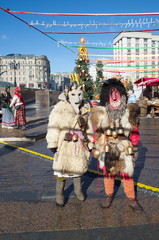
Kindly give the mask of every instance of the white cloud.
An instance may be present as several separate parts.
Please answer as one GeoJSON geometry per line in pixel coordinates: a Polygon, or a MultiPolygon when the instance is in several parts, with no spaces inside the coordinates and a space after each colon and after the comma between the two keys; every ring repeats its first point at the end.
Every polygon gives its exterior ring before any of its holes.
{"type": "Polygon", "coordinates": [[[9,38],[4,34],[2,36],[1,34],[1,39],[5,40],[9,38]]]}

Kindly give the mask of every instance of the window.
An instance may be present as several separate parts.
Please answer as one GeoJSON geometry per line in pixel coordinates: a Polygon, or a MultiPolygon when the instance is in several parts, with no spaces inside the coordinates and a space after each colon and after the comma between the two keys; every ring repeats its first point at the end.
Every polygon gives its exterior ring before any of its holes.
{"type": "Polygon", "coordinates": [[[131,53],[131,49],[127,49],[127,54],[130,55],[131,53]]]}
{"type": "Polygon", "coordinates": [[[136,49],[136,54],[139,55],[139,49],[136,49]]]}

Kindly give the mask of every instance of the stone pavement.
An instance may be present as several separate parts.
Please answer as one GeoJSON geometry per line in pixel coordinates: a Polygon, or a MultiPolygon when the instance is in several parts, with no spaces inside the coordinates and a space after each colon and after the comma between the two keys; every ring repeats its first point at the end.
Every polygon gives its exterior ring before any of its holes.
{"type": "MultiPolygon", "coordinates": [[[[107,239],[112,240],[121,240],[125,239],[130,240],[159,240],[159,166],[158,162],[159,154],[159,119],[151,119],[141,118],[140,128],[141,138],[139,149],[139,156],[136,162],[136,167],[134,177],[135,181],[138,182],[137,191],[137,197],[144,210],[142,214],[134,213],[131,208],[127,205],[127,201],[123,191],[121,181],[117,179],[115,187],[116,194],[111,208],[104,210],[100,208],[100,200],[105,197],[103,185],[103,177],[99,175],[95,159],[91,159],[89,170],[82,178],[83,189],[87,197],[85,202],[82,203],[77,200],[73,192],[73,185],[71,179],[67,181],[65,192],[66,204],[64,208],[56,207],[55,200],[55,180],[52,169],[52,160],[46,157],[51,157],[51,151],[47,149],[45,140],[23,142],[19,141],[15,141],[15,145],[23,147],[21,149],[5,144],[0,139],[0,224],[0,240],[32,240],[36,239],[41,240],[46,240],[50,239],[59,240],[88,240],[103,240],[107,239]],[[43,154],[39,157],[38,153],[43,154]],[[25,151],[27,148],[30,152],[25,151]]],[[[42,115],[38,115],[34,125],[30,125],[33,120],[36,112],[28,109],[28,129],[25,134],[31,132],[35,133],[37,128],[46,133],[48,114],[44,114],[41,109],[42,115]],[[40,117],[42,122],[39,122],[40,117]]],[[[5,130],[9,132],[21,130],[5,130]]]]}
{"type": "Polygon", "coordinates": [[[37,108],[35,103],[31,103],[31,104],[26,105],[26,122],[27,120],[26,130],[10,129],[1,128],[1,123],[0,126],[0,141],[22,141],[33,142],[40,139],[45,137],[47,128],[48,121],[48,117],[52,107],[48,108],[47,107],[43,108],[37,108]]]}

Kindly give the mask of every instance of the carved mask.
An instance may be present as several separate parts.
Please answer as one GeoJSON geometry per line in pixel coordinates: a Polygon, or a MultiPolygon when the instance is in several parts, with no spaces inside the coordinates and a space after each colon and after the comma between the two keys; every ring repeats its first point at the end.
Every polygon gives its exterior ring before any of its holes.
{"type": "Polygon", "coordinates": [[[77,114],[79,114],[80,108],[81,102],[82,104],[83,96],[83,91],[81,90],[81,86],[77,87],[79,88],[71,87],[73,88],[69,90],[68,95],[68,99],[73,108],[77,114]]]}

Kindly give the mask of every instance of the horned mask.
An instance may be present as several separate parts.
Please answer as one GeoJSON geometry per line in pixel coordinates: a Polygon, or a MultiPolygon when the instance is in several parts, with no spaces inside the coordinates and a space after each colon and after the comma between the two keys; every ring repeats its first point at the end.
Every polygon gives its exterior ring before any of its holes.
{"type": "Polygon", "coordinates": [[[101,106],[105,106],[110,119],[113,121],[114,121],[121,118],[125,112],[126,108],[127,100],[127,95],[126,90],[123,84],[120,80],[120,79],[113,78],[105,81],[102,87],[101,91],[100,100],[100,104],[101,106]]]}
{"type": "Polygon", "coordinates": [[[74,84],[70,86],[65,89],[65,92],[60,95],[59,99],[62,100],[67,100],[72,106],[74,110],[78,115],[80,111],[80,107],[82,103],[83,98],[83,94],[82,87],[83,86],[74,84]]]}

